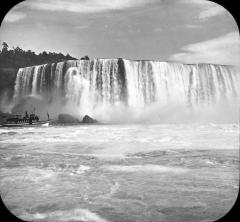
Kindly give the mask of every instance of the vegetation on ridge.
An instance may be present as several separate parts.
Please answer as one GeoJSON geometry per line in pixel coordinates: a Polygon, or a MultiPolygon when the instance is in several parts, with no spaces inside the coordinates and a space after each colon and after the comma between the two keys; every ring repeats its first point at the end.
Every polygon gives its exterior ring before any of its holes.
{"type": "Polygon", "coordinates": [[[2,44],[2,49],[0,52],[0,68],[11,68],[18,69],[22,67],[32,66],[37,65],[48,63],[54,63],[63,61],[68,60],[78,60],[68,54],[66,55],[61,54],[63,53],[48,52],[44,51],[38,54],[30,50],[25,51],[19,47],[14,48],[14,47],[10,50],[8,45],[5,41],[2,44]]]}

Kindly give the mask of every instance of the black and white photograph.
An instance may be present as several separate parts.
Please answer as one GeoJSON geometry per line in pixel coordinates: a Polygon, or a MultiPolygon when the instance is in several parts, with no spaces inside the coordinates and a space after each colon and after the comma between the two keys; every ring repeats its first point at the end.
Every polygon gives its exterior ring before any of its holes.
{"type": "Polygon", "coordinates": [[[234,207],[239,192],[240,86],[240,40],[238,26],[232,14],[220,4],[206,0],[25,0],[17,4],[9,10],[1,22],[0,31],[0,193],[2,202],[11,214],[23,221],[48,222],[212,222],[222,218],[234,207]]]}

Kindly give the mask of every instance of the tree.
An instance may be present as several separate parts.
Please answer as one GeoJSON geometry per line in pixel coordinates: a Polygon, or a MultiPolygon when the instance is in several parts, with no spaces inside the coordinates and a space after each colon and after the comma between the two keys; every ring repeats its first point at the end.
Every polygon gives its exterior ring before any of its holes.
{"type": "Polygon", "coordinates": [[[20,53],[18,54],[22,53],[21,54],[24,52],[18,45],[14,50],[15,53],[20,53]]]}
{"type": "Polygon", "coordinates": [[[9,49],[8,43],[4,42],[2,44],[2,50],[0,50],[0,67],[3,68],[16,68],[16,69],[28,66],[32,66],[37,65],[48,63],[55,63],[68,60],[76,60],[76,58],[70,56],[69,54],[65,55],[61,53],[49,52],[44,51],[38,54],[30,50],[24,50],[19,47],[12,47],[12,49],[9,49]]]}
{"type": "Polygon", "coordinates": [[[9,47],[7,43],[5,42],[2,43],[2,48],[6,48],[8,50],[9,47]]]}
{"type": "Polygon", "coordinates": [[[87,55],[83,57],[82,56],[80,60],[90,60],[90,59],[87,55]]]}
{"type": "Polygon", "coordinates": [[[9,46],[8,45],[6,42],[3,42],[2,45],[2,51],[3,53],[8,51],[9,46]]]}
{"type": "Polygon", "coordinates": [[[73,58],[68,54],[67,53],[66,58],[67,60],[71,60],[73,58]]]}

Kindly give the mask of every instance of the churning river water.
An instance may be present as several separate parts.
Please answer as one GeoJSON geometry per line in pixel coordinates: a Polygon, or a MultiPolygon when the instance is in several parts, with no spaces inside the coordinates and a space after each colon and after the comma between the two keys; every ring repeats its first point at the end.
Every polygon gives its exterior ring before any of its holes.
{"type": "Polygon", "coordinates": [[[198,124],[179,125],[169,124],[155,124],[148,125],[135,124],[131,125],[92,125],[70,126],[57,126],[29,128],[0,128],[0,187],[1,197],[9,210],[18,217],[27,221],[89,221],[104,222],[167,221],[171,222],[180,221],[186,222],[191,221],[213,221],[222,217],[232,208],[237,197],[239,186],[239,126],[234,124],[225,125],[211,124],[202,125],[198,124]]]}

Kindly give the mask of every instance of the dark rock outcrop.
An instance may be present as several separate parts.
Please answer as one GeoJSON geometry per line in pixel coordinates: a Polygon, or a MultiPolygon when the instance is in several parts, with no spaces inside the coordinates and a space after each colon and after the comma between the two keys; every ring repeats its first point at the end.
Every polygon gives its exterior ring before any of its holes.
{"type": "MultiPolygon", "coordinates": [[[[7,101],[11,101],[14,93],[14,89],[15,81],[17,74],[18,70],[13,68],[0,68],[0,99],[2,99],[4,97],[7,101]]],[[[0,103],[0,110],[4,111],[3,110],[0,103]]]]}
{"type": "Polygon", "coordinates": [[[85,56],[80,58],[80,60],[90,60],[90,59],[87,55],[85,56]]]}
{"type": "Polygon", "coordinates": [[[59,114],[58,117],[58,121],[59,123],[68,124],[74,124],[81,123],[78,119],[73,116],[69,114],[59,114]]]}
{"type": "Polygon", "coordinates": [[[82,120],[82,123],[98,123],[98,121],[94,119],[87,115],[85,115],[82,120]]]}

